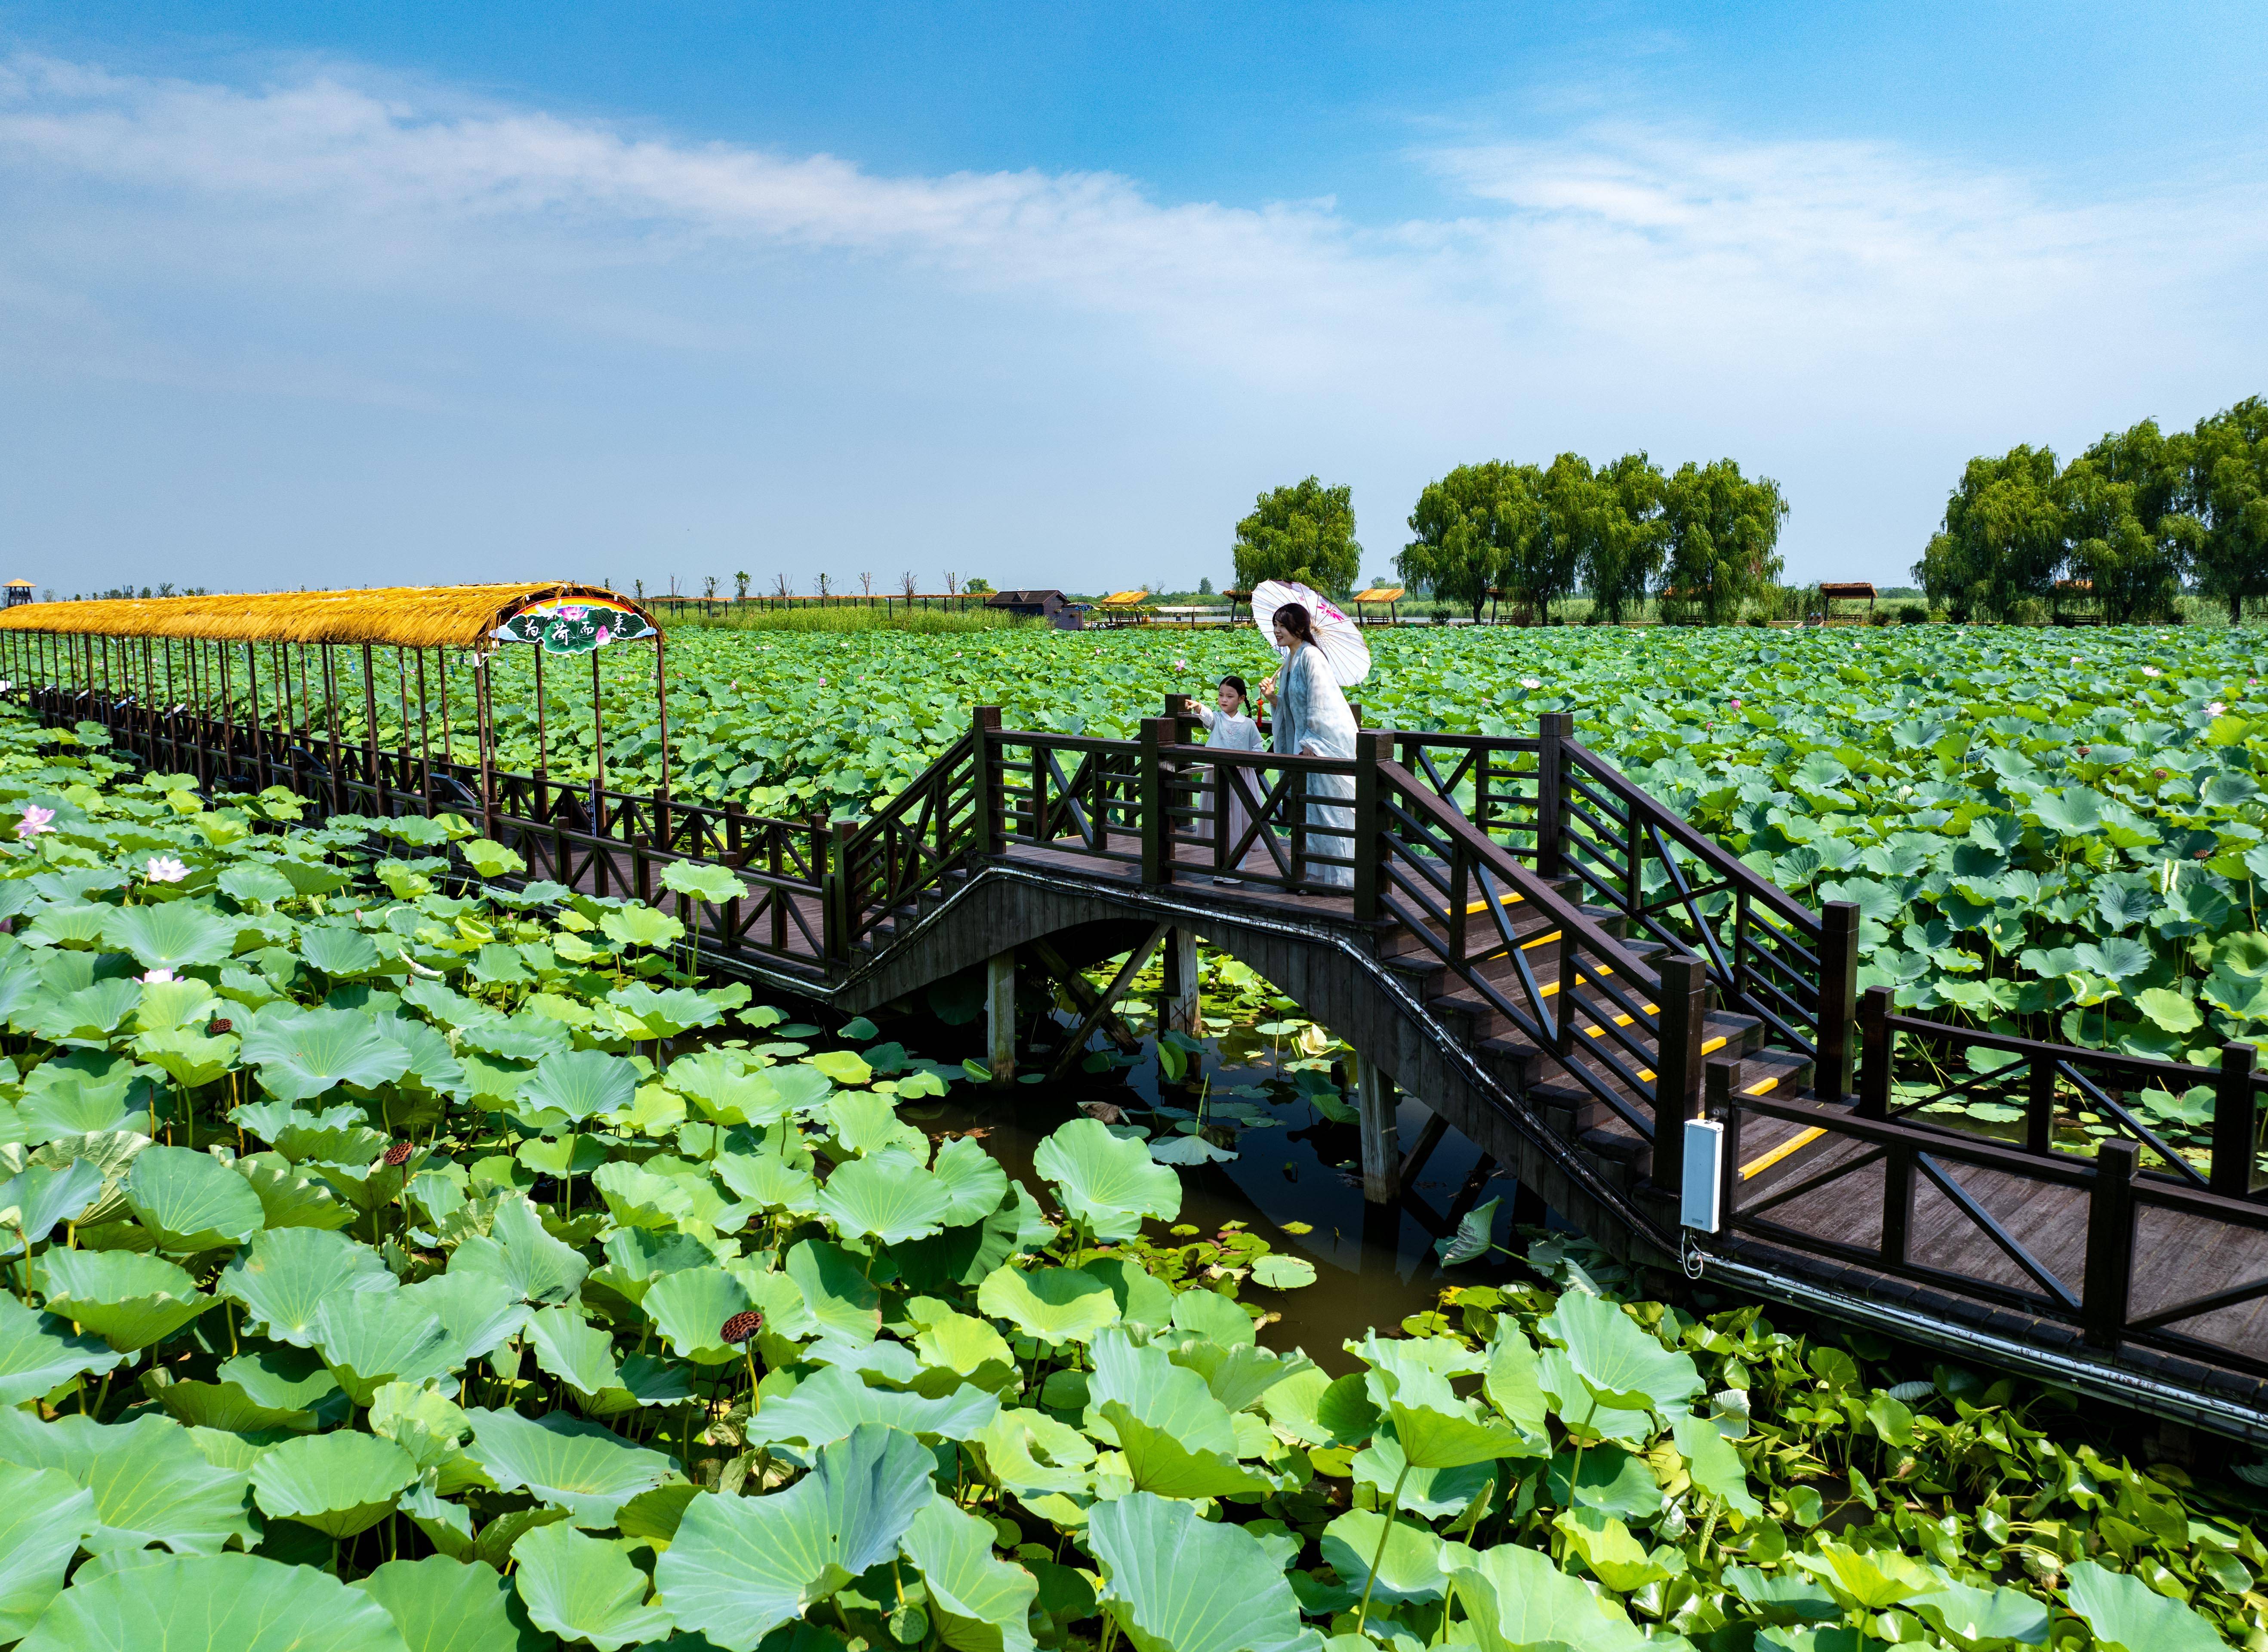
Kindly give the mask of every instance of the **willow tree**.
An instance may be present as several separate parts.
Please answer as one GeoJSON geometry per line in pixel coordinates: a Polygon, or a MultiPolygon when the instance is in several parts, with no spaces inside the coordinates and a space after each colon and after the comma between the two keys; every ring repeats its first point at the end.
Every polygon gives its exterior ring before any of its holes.
{"type": "Polygon", "coordinates": [[[1359,574],[1362,548],[1355,539],[1350,484],[1327,488],[1313,475],[1294,485],[1278,487],[1257,496],[1255,512],[1236,524],[1233,553],[1238,585],[1248,590],[1265,579],[1298,580],[1329,594],[1351,592],[1359,574]]]}
{"type": "Polygon", "coordinates": [[[1660,533],[1668,557],[1662,597],[1666,616],[1675,612],[1713,624],[1738,619],[1744,602],[1771,589],[1783,567],[1776,545],[1789,508],[1774,480],[1744,477],[1737,462],[1728,457],[1703,467],[1690,461],[1662,482],[1660,533]]]}

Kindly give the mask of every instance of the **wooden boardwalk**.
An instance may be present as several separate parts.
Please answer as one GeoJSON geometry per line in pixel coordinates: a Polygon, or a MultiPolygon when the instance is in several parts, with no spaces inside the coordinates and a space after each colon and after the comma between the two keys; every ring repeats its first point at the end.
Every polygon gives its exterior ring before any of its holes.
{"type": "MultiPolygon", "coordinates": [[[[2268,1201],[2255,1184],[2261,1082],[2243,1046],[2214,1073],[1896,1015],[1885,993],[1858,992],[1856,911],[1802,907],[1575,742],[1564,715],[1547,716],[1532,741],[1366,730],[1353,760],[1214,753],[1193,743],[1181,707],[1127,741],[1005,731],[985,712],[924,776],[862,823],[765,821],[725,806],[595,792],[457,765],[414,795],[407,758],[371,759],[363,779],[324,783],[335,811],[383,815],[478,802],[485,831],[529,859],[529,875],[593,893],[642,896],[685,917],[706,966],[854,1014],[975,971],[1012,1028],[1015,970],[1061,974],[1160,945],[1187,961],[1197,937],[1243,960],[1359,1052],[1366,1192],[1387,1200],[1444,1129],[1457,1130],[1573,1225],[1643,1266],[1695,1269],[1727,1285],[2233,1434],[2268,1441],[2268,1201]],[[1892,1095],[1892,1068],[1933,1044],[1965,1100],[1998,1100],[2024,1117],[2018,1142],[1952,1129],[1892,1095]],[[2153,1089],[2211,1081],[2216,1089],[2210,1154],[2160,1140],[2129,1103],[2153,1089]],[[1683,1225],[1685,1126],[1706,1117],[1727,1130],[1714,1228],[1683,1225]],[[747,892],[722,903],[668,894],[660,880],[681,859],[729,867],[747,892]],[[1434,1119],[1415,1143],[1394,1139],[1395,1088],[1423,1100],[1434,1119]],[[2078,1122],[2107,1132],[2085,1156],[2058,1148],[2078,1122]],[[1960,1058],[1980,1046],[2000,1053],[1989,1073],[1960,1058]]],[[[209,778],[261,771],[217,728],[165,727],[122,707],[114,738],[209,778]]]]}

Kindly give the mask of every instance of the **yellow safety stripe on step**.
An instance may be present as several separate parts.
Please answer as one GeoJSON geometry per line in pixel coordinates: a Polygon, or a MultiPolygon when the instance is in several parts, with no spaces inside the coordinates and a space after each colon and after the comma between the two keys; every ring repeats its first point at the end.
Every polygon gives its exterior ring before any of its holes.
{"type": "MultiPolygon", "coordinates": [[[[1705,1056],[1723,1047],[1727,1040],[1723,1035],[1705,1041],[1702,1051],[1705,1056]]],[[[1657,1076],[1653,1069],[1641,1068],[1638,1075],[1640,1082],[1653,1082],[1657,1076]]]]}
{"type": "MultiPolygon", "coordinates": [[[[1489,903],[1485,899],[1469,901],[1464,913],[1469,917],[1479,914],[1488,911],[1489,903]]],[[[1524,896],[1515,891],[1507,891],[1499,896],[1498,903],[1506,906],[1524,901],[1524,896]]],[[[1449,915],[1449,908],[1445,904],[1440,916],[1445,922],[1449,915]]]]}
{"type": "Polygon", "coordinates": [[[1752,1178],[1826,1133],[1822,1127],[1810,1127],[1759,1157],[1742,1166],[1740,1173],[1743,1180],[1752,1178]]]}

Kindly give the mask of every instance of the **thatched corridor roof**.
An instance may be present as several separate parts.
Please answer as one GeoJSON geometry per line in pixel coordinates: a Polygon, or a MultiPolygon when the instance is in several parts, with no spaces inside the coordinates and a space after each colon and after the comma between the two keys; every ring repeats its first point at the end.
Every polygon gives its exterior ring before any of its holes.
{"type": "Polygon", "coordinates": [[[636,606],[600,586],[569,582],[494,584],[33,603],[0,609],[0,630],[129,638],[155,637],[225,641],[357,644],[486,650],[494,628],[530,601],[580,595],[636,606]]]}

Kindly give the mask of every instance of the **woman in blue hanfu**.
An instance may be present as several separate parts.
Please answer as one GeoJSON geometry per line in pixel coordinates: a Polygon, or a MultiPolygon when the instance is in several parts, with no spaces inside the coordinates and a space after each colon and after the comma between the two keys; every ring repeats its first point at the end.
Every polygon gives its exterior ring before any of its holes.
{"type": "MultiPolygon", "coordinates": [[[[1267,749],[1252,713],[1248,688],[1243,676],[1230,674],[1220,680],[1217,692],[1217,707],[1196,706],[1195,714],[1208,732],[1208,749],[1259,753],[1267,749]]],[[[1241,865],[1237,851],[1250,826],[1250,816],[1243,797],[1264,792],[1265,778],[1256,767],[1213,765],[1213,829],[1223,837],[1231,865],[1241,865]]],[[[1221,875],[1215,882],[1234,884],[1241,879],[1221,875]]]]}
{"type": "MultiPolygon", "coordinates": [[[[1308,608],[1299,602],[1286,602],[1274,610],[1274,638],[1285,660],[1273,683],[1273,749],[1278,754],[1351,760],[1355,756],[1357,723],[1333,668],[1320,647],[1308,608]]],[[[1354,782],[1351,776],[1312,773],[1302,776],[1307,797],[1307,851],[1310,856],[1329,856],[1344,865],[1309,859],[1305,872],[1309,883],[1344,888],[1352,884],[1354,782]]]]}

